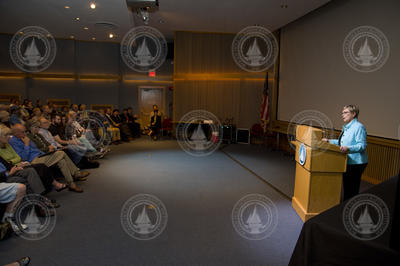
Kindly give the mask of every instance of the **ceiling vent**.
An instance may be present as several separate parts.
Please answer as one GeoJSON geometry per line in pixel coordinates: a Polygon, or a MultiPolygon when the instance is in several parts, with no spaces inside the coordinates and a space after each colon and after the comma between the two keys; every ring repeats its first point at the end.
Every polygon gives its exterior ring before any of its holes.
{"type": "Polygon", "coordinates": [[[156,11],[157,10],[159,5],[158,0],[126,0],[126,1],[128,8],[132,10],[133,11],[137,11],[141,9],[147,9],[148,12],[156,11]]]}

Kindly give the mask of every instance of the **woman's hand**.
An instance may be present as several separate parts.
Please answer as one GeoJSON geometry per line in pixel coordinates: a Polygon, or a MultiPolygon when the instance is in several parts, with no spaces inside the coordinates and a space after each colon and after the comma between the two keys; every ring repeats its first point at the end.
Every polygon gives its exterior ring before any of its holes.
{"type": "Polygon", "coordinates": [[[23,168],[19,166],[15,166],[11,168],[8,174],[11,175],[15,174],[17,171],[23,170],[23,168]]]}
{"type": "Polygon", "coordinates": [[[322,141],[324,142],[328,142],[330,141],[326,138],[322,138],[322,141]]]}
{"type": "Polygon", "coordinates": [[[25,135],[22,139],[23,142],[25,146],[29,146],[30,144],[30,139],[26,136],[25,135]]]}
{"type": "Polygon", "coordinates": [[[341,146],[340,149],[342,153],[347,153],[349,149],[348,146],[341,146]]]}

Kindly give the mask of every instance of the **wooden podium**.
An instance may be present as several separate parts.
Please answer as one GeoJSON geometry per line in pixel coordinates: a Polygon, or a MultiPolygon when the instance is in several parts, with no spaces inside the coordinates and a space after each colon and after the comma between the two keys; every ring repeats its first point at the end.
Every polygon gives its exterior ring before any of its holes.
{"type": "Polygon", "coordinates": [[[346,171],[347,159],[347,155],[340,152],[339,146],[321,141],[322,137],[322,130],[304,125],[298,125],[296,129],[296,155],[295,153],[296,167],[294,195],[292,199],[292,206],[303,221],[304,222],[316,215],[340,203],[342,180],[342,173],[346,171]]]}

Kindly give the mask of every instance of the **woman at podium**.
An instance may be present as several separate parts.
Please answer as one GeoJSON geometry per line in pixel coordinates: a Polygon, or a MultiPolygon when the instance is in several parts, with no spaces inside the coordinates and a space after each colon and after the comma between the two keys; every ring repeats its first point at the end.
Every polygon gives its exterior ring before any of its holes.
{"type": "Polygon", "coordinates": [[[367,135],[365,127],[358,120],[359,108],[353,105],[348,105],[343,108],[341,115],[344,122],[345,123],[338,139],[321,139],[328,142],[328,141],[332,144],[339,145],[342,153],[347,153],[347,166],[346,171],[343,175],[343,189],[344,195],[343,199],[344,201],[358,194],[360,186],[362,174],[368,163],[368,157],[366,151],[367,144],[366,139],[367,135]]]}

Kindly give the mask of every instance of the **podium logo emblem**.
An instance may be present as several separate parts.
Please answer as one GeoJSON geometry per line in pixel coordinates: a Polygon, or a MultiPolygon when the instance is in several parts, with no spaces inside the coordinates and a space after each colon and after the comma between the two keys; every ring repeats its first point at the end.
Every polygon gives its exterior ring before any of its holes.
{"type": "Polygon", "coordinates": [[[270,31],[263,27],[257,26],[249,26],[240,31],[234,38],[231,49],[232,49],[232,55],[235,62],[239,67],[246,71],[253,72],[261,72],[266,70],[273,65],[278,54],[278,43],[274,35],[270,31]]]}
{"type": "Polygon", "coordinates": [[[163,232],[167,225],[168,219],[167,209],[160,199],[152,195],[146,194],[139,194],[126,201],[121,210],[121,224],[125,232],[132,237],[138,240],[150,240],[155,238],[163,232]]]}
{"type": "MultiPolygon", "coordinates": [[[[327,115],[319,111],[315,110],[305,110],[298,113],[292,117],[287,128],[287,137],[289,144],[292,149],[296,151],[296,145],[291,142],[296,141],[296,131],[297,125],[304,125],[312,127],[320,128],[322,131],[322,138],[333,139],[334,137],[333,123],[332,122],[327,115]]],[[[319,155],[323,153],[328,149],[329,145],[325,142],[321,142],[321,145],[318,146],[318,149],[314,149],[313,156],[319,155]]]]}
{"type": "Polygon", "coordinates": [[[215,151],[220,145],[222,141],[221,124],[218,118],[210,112],[203,110],[194,110],[184,115],[181,119],[176,129],[176,137],[179,145],[184,151],[191,155],[200,157],[209,155],[215,151]]]}
{"type": "Polygon", "coordinates": [[[232,224],[235,230],[240,236],[249,240],[261,240],[270,236],[274,231],[278,223],[278,213],[277,208],[273,202],[266,196],[259,194],[250,194],[240,199],[235,205],[232,211],[232,224]]]}
{"type": "Polygon", "coordinates": [[[304,144],[302,142],[299,149],[299,163],[302,165],[304,165],[306,160],[306,148],[304,144]]]}
{"type": "Polygon", "coordinates": [[[343,223],[348,233],[359,240],[372,240],[381,236],[386,230],[390,221],[389,209],[383,200],[372,194],[362,194],[354,197],[347,202],[343,211],[343,223]]]}
{"type": "Polygon", "coordinates": [[[166,58],[168,49],[166,40],[160,31],[152,27],[146,26],[140,26],[132,29],[126,33],[121,42],[120,48],[120,52],[122,59],[128,67],[138,72],[147,72],[151,70],[155,70],[163,64],[166,58]]]}
{"type": "Polygon", "coordinates": [[[9,48],[10,56],[13,62],[20,70],[33,73],[40,72],[48,68],[54,60],[56,55],[56,43],[53,37],[46,29],[36,26],[29,26],[21,29],[12,37],[9,48]]]}
{"type": "Polygon", "coordinates": [[[372,72],[381,68],[386,62],[389,57],[390,51],[389,41],[383,32],[376,28],[371,26],[362,26],[354,29],[348,33],[343,42],[343,55],[348,65],[355,70],[361,72],[372,72]]]}

